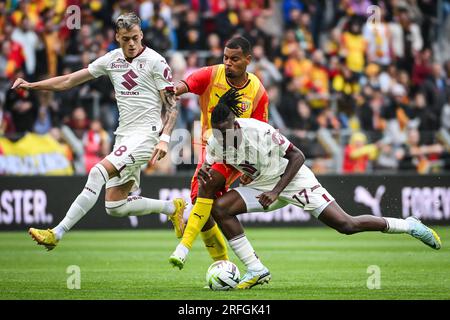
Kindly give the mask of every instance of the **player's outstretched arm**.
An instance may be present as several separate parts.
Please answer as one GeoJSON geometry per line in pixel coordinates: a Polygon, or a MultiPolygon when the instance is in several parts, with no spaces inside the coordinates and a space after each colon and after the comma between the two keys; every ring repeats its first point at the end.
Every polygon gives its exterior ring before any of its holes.
{"type": "Polygon", "coordinates": [[[80,84],[95,78],[89,73],[88,68],[86,68],[67,75],[59,76],[36,82],[28,82],[21,78],[16,79],[11,89],[23,88],[24,89],[42,90],[59,91],[67,90],[80,84]]]}
{"type": "Polygon", "coordinates": [[[180,81],[176,84],[175,91],[176,96],[179,96],[188,92],[189,92],[187,85],[184,81],[180,81]]]}
{"type": "Polygon", "coordinates": [[[275,186],[272,191],[266,192],[259,195],[259,201],[264,208],[268,207],[277,199],[280,194],[292,180],[296,175],[305,161],[305,157],[303,153],[299,149],[294,146],[291,147],[293,148],[289,148],[284,157],[284,158],[288,159],[288,163],[284,172],[281,178],[275,186]]]}
{"type": "Polygon", "coordinates": [[[150,160],[150,164],[153,165],[159,160],[163,158],[167,154],[168,150],[168,145],[170,141],[170,137],[174,127],[176,123],[178,113],[176,101],[176,96],[174,88],[167,88],[160,91],[161,98],[166,111],[166,116],[163,129],[161,136],[160,141],[155,148],[154,152],[150,160]]]}

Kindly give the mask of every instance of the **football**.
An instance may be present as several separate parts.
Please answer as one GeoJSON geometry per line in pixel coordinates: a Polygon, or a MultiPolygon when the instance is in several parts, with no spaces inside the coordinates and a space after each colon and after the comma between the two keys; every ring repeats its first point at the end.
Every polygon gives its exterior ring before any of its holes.
{"type": "Polygon", "coordinates": [[[208,284],[209,288],[215,291],[221,291],[228,290],[232,289],[236,287],[240,280],[240,273],[238,268],[233,262],[226,260],[221,260],[215,262],[211,264],[207,271],[206,276],[207,286],[208,284]]]}

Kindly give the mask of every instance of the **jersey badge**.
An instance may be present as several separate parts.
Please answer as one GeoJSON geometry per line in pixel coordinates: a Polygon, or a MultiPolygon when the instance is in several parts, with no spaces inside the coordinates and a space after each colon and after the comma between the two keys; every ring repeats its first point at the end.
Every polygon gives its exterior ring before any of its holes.
{"type": "Polygon", "coordinates": [[[242,113],[243,112],[247,112],[245,111],[249,110],[250,107],[250,103],[246,101],[242,101],[241,104],[242,113]]]}
{"type": "Polygon", "coordinates": [[[285,141],[285,140],[281,134],[278,132],[276,131],[272,133],[272,140],[275,144],[280,145],[282,145],[285,141]]]}

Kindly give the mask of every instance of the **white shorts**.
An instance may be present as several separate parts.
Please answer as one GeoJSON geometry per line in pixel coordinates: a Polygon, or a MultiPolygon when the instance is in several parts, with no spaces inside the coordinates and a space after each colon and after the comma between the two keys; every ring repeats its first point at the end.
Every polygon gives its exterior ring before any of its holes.
{"type": "Polygon", "coordinates": [[[131,192],[135,191],[139,188],[141,167],[149,161],[156,145],[159,141],[159,133],[157,132],[142,135],[137,134],[130,136],[116,136],[116,140],[112,152],[105,158],[119,171],[119,175],[109,180],[106,184],[106,189],[124,184],[133,179],[134,183],[131,192]]]}
{"type": "Polygon", "coordinates": [[[311,187],[305,188],[292,181],[280,195],[277,200],[266,209],[265,210],[258,200],[257,196],[266,191],[271,191],[275,184],[273,184],[271,188],[267,188],[252,186],[238,187],[232,190],[237,191],[245,202],[247,208],[247,212],[269,212],[283,207],[290,204],[300,207],[315,217],[318,218],[321,213],[331,202],[335,200],[319,183],[311,187]]]}

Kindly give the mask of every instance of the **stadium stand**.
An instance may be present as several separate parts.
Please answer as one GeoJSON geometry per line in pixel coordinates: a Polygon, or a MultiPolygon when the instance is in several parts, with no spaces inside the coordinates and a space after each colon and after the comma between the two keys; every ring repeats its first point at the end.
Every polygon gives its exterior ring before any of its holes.
{"type": "MultiPolygon", "coordinates": [[[[175,82],[184,78],[197,68],[221,62],[224,42],[235,34],[241,34],[250,40],[253,46],[253,62],[248,69],[261,79],[270,96],[270,121],[308,156],[307,164],[317,173],[388,172],[409,171],[423,173],[435,173],[450,169],[450,1],[391,1],[349,0],[345,1],[271,0],[165,0],[144,1],[60,0],[10,0],[0,2],[0,136],[15,142],[28,133],[49,134],[65,147],[76,174],[85,174],[93,163],[109,152],[118,117],[113,90],[108,78],[101,78],[70,90],[53,94],[9,89],[17,76],[33,81],[70,72],[86,66],[97,57],[115,48],[113,20],[123,12],[134,11],[142,18],[145,44],[161,53],[170,61],[175,82]],[[81,8],[80,28],[69,28],[67,22],[70,16],[66,9],[73,5],[81,8]],[[349,165],[363,156],[362,165],[349,165]],[[352,143],[358,136],[362,143],[352,143]]],[[[177,127],[189,130],[195,138],[198,128],[199,110],[196,96],[186,95],[179,102],[181,110],[177,127]]],[[[162,162],[160,168],[145,171],[149,174],[172,173],[196,168],[194,163],[180,164],[162,162]]],[[[197,158],[192,151],[191,161],[197,158]]]]}

